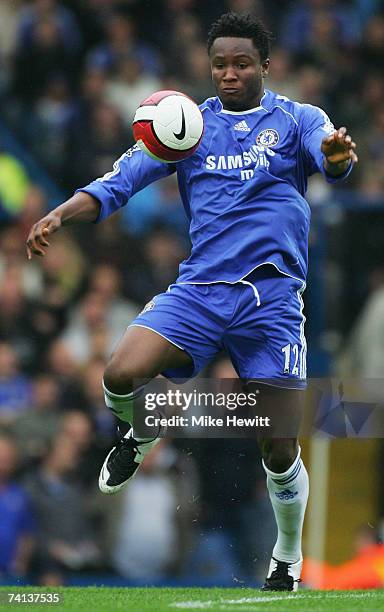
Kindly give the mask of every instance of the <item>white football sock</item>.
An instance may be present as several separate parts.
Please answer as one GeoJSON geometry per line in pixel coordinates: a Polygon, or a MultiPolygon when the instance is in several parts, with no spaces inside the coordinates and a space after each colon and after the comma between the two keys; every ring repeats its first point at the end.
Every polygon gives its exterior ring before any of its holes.
{"type": "Polygon", "coordinates": [[[132,425],[133,421],[133,407],[134,401],[142,392],[145,386],[140,386],[131,393],[124,395],[120,395],[112,392],[107,389],[103,381],[104,398],[107,406],[118,419],[132,425]]]}
{"type": "Polygon", "coordinates": [[[120,395],[112,392],[107,389],[103,381],[104,398],[107,406],[118,419],[130,425],[133,430],[133,436],[138,442],[152,440],[152,438],[143,438],[135,434],[133,427],[134,415],[133,417],[134,400],[138,398],[143,392],[145,385],[139,387],[129,394],[124,395],[120,395]]]}
{"type": "Polygon", "coordinates": [[[302,532],[304,517],[309,491],[308,474],[300,456],[301,451],[300,446],[297,456],[290,468],[285,473],[275,473],[268,469],[263,460],[263,466],[267,476],[267,485],[278,528],[278,534],[277,541],[273,550],[273,557],[281,561],[292,563],[296,562],[302,557],[301,546],[302,532]]]}

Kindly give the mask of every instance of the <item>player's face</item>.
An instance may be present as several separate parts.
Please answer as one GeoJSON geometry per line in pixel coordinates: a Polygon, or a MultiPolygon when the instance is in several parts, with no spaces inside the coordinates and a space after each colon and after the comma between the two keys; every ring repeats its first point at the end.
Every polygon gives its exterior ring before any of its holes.
{"type": "Polygon", "coordinates": [[[268,74],[269,60],[261,62],[259,51],[255,47],[251,39],[245,38],[219,37],[215,40],[210,51],[210,56],[212,79],[218,95],[222,102],[224,109],[235,111],[247,110],[258,106],[263,94],[263,78],[268,74]]]}

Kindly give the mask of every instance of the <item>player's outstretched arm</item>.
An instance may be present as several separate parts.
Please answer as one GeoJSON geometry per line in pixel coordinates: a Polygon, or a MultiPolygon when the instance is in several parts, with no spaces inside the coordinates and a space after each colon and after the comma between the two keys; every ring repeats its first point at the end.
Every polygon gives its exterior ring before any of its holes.
{"type": "Polygon", "coordinates": [[[62,226],[86,222],[92,222],[96,220],[99,214],[100,209],[100,205],[97,199],[85,192],[80,191],[62,204],[53,210],[32,226],[27,239],[26,246],[28,259],[31,259],[32,255],[45,256],[46,249],[50,244],[47,237],[59,230],[62,226]]]}
{"type": "Polygon", "coordinates": [[[324,138],[321,145],[321,150],[324,156],[324,166],[327,173],[335,177],[344,173],[351,162],[356,163],[358,162],[358,158],[355,152],[356,144],[348,133],[346,127],[341,127],[330,135],[324,138]]]}

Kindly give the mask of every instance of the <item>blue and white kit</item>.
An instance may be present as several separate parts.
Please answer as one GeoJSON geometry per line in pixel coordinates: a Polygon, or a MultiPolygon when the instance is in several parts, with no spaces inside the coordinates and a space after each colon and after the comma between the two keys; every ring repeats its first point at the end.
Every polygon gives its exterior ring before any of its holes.
{"type": "Polygon", "coordinates": [[[336,179],[326,174],[320,142],[335,129],[324,111],[311,105],[298,103],[266,90],[258,108],[240,112],[224,110],[218,97],[210,98],[200,106],[204,119],[204,135],[198,150],[188,159],[172,164],[161,163],[148,157],[135,145],[115,162],[113,170],[80,190],[89,193],[100,202],[99,222],[124,206],[132,195],[152,182],[176,172],[182,201],[190,223],[191,255],[181,263],[177,280],[165,293],[157,296],[131,324],[150,328],[190,354],[194,365],[189,371],[165,372],[167,376],[185,377],[195,375],[223,348],[227,349],[239,377],[278,380],[285,386],[302,387],[306,377],[304,323],[302,296],[306,279],[310,210],[305,198],[308,176],[320,171],[330,183],[348,177],[352,167],[336,179]]]}

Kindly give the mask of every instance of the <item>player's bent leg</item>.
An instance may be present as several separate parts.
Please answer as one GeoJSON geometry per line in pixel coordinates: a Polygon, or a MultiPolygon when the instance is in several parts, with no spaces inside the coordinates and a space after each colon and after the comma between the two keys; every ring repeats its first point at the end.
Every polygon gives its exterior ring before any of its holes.
{"type": "Polygon", "coordinates": [[[140,327],[129,327],[123,337],[106,368],[103,381],[105,400],[107,405],[117,418],[119,422],[117,443],[108,454],[101,469],[99,480],[99,487],[102,492],[108,494],[117,493],[134,475],[143,459],[158,442],[163,431],[160,427],[155,439],[142,439],[135,436],[131,425],[133,421],[133,401],[141,392],[145,383],[166,369],[182,367],[190,364],[192,360],[188,354],[152,330],[140,327]],[[144,384],[135,389],[135,384],[139,378],[144,384]]]}
{"type": "Polygon", "coordinates": [[[150,329],[133,325],[127,329],[123,337],[119,343],[106,367],[103,382],[106,404],[118,419],[132,424],[133,416],[133,401],[141,391],[142,387],[140,389],[134,388],[139,379],[143,385],[163,371],[172,367],[183,367],[192,363],[191,357],[184,351],[173,344],[165,338],[150,329]]]}
{"type": "Polygon", "coordinates": [[[148,381],[166,369],[172,367],[181,367],[191,364],[192,360],[188,353],[179,348],[162,336],[148,328],[136,326],[128,328],[111,357],[104,374],[104,384],[113,394],[126,394],[132,391],[135,379],[142,379],[148,381]]]}
{"type": "MultiPolygon", "coordinates": [[[[300,580],[302,565],[302,554],[301,547],[303,523],[309,492],[308,475],[301,458],[301,451],[297,437],[277,438],[260,438],[259,443],[263,460],[263,464],[267,477],[267,486],[278,529],[278,536],[273,551],[269,569],[263,590],[284,591],[296,591],[300,580]]],[[[263,413],[268,412],[268,403],[279,402],[279,406],[299,428],[304,396],[302,391],[287,389],[269,388],[264,397],[263,413]]]]}

